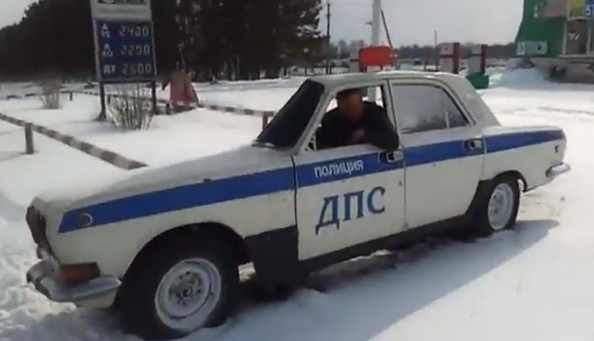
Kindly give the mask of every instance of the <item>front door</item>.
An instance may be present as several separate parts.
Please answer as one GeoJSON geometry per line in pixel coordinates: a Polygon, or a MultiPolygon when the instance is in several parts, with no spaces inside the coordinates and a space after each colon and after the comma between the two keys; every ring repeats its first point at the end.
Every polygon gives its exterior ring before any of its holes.
{"type": "Polygon", "coordinates": [[[297,189],[296,199],[297,213],[297,223],[299,230],[299,257],[303,260],[335,251],[354,245],[397,233],[404,228],[404,172],[401,152],[383,152],[369,145],[359,145],[304,153],[295,157],[297,189]]]}

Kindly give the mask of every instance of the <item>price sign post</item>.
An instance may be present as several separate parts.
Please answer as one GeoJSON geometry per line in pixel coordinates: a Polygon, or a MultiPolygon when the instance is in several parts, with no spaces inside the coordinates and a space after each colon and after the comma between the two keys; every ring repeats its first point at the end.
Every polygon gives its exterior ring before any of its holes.
{"type": "Polygon", "coordinates": [[[96,72],[100,84],[101,112],[100,118],[105,119],[106,113],[105,84],[136,83],[151,83],[153,109],[157,111],[156,86],[157,71],[156,66],[156,56],[154,46],[154,31],[150,6],[150,0],[91,0],[91,4],[95,39],[96,72]]]}
{"type": "Polygon", "coordinates": [[[151,81],[156,78],[155,57],[153,46],[153,31],[151,22],[115,22],[97,21],[96,24],[99,28],[98,44],[99,50],[99,69],[100,79],[105,83],[134,82],[142,82],[151,81]]]}

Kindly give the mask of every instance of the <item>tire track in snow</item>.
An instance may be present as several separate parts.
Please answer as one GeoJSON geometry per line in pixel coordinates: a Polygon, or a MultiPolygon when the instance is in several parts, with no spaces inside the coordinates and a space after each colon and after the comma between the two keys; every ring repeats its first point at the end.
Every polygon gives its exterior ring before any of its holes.
{"type": "MultiPolygon", "coordinates": [[[[13,315],[29,303],[34,294],[31,290],[26,288],[24,280],[24,270],[33,263],[34,257],[32,241],[23,225],[22,218],[20,222],[13,222],[7,221],[0,225],[0,264],[0,340],[8,340],[5,332],[9,329],[14,322],[13,315]]],[[[13,203],[0,192],[0,209],[10,212],[11,217],[0,211],[0,215],[6,220],[14,220],[11,218],[17,218],[14,209],[21,207],[13,203]]]]}
{"type": "Polygon", "coordinates": [[[16,221],[21,220],[24,216],[25,210],[19,205],[10,200],[9,198],[0,191],[0,217],[8,221],[16,221]]]}
{"type": "Polygon", "coordinates": [[[16,222],[22,222],[25,212],[24,208],[10,199],[0,190],[0,301],[0,331],[6,326],[6,317],[10,315],[10,312],[19,307],[26,301],[27,292],[23,290],[22,271],[28,264],[32,255],[26,247],[22,247],[23,243],[27,244],[25,229],[21,229],[22,224],[16,222]]]}
{"type": "Polygon", "coordinates": [[[127,340],[119,331],[117,324],[100,312],[82,309],[75,309],[73,305],[54,303],[50,301],[25,282],[25,271],[37,261],[34,250],[35,246],[23,219],[24,215],[24,209],[0,192],[0,341],[17,340],[43,340],[49,337],[56,340],[60,339],[81,340],[127,340]]]}

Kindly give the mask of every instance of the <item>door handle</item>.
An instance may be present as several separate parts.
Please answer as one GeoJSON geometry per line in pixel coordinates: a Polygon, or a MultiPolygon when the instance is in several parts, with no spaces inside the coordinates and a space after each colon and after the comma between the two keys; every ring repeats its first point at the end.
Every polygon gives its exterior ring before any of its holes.
{"type": "Polygon", "coordinates": [[[474,152],[481,152],[484,150],[484,146],[483,139],[481,138],[473,138],[464,141],[464,147],[467,151],[474,152]]]}
{"type": "Polygon", "coordinates": [[[395,163],[400,162],[403,160],[403,152],[399,150],[394,150],[392,151],[385,151],[380,153],[380,161],[384,163],[391,164],[395,163]]]}

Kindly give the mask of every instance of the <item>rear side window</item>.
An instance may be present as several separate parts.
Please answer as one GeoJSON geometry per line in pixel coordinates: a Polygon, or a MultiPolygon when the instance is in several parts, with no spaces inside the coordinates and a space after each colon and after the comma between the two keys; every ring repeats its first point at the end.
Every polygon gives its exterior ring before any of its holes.
{"type": "Polygon", "coordinates": [[[393,84],[392,88],[394,96],[394,106],[400,128],[402,133],[407,134],[452,128],[461,127],[468,125],[468,121],[462,112],[447,92],[440,88],[432,85],[400,84],[393,84]]]}

